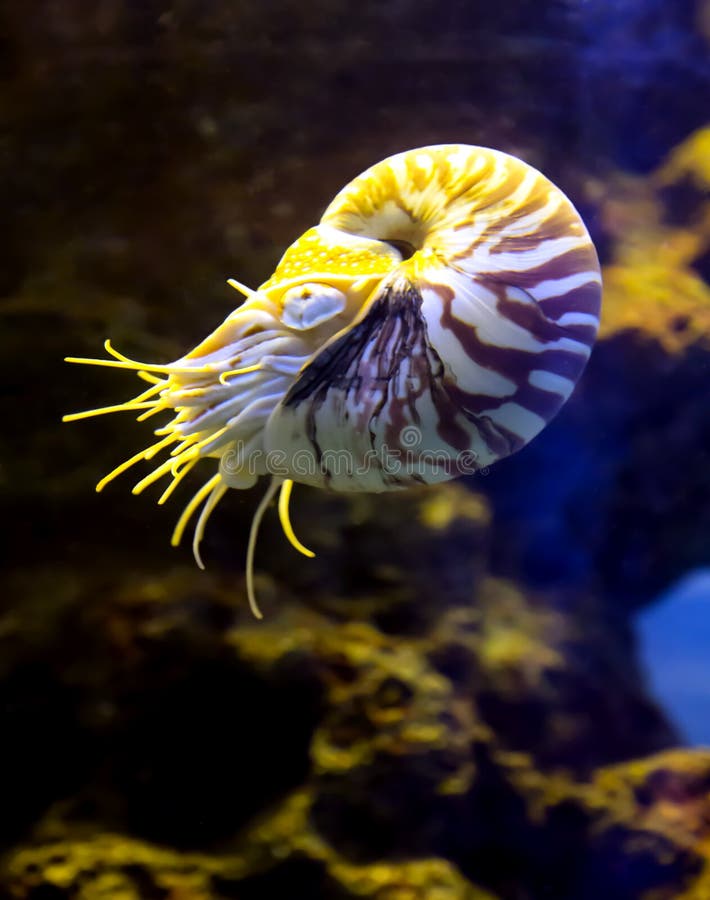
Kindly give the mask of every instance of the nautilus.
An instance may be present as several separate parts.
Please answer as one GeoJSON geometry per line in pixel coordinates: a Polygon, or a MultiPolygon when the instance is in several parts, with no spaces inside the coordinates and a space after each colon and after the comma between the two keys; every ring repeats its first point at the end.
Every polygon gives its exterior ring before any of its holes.
{"type": "Polygon", "coordinates": [[[520,449],[538,434],[568,399],[586,364],[597,332],[601,297],[600,265],[585,225],[569,199],[535,168],[504,152],[465,144],[425,146],[389,157],[357,176],[336,195],[319,221],[287,249],[270,278],[254,291],[233,279],[228,282],[246,298],[207,338],[180,359],[166,364],[143,363],[122,355],[106,341],[107,359],[68,358],[72,362],[133,370],[149,386],[127,403],[65,416],[70,420],[116,411],[137,411],[140,421],[167,410],[173,418],[153,432],[158,440],[118,466],[97,485],[97,490],[137,463],[165,456],[132,490],[136,494],[163,477],[170,479],[158,502],[163,503],[201,459],[217,460],[217,467],[183,510],[171,539],[176,546],[193,516],[197,516],[192,549],[201,567],[200,545],[208,518],[227,490],[251,488],[261,476],[270,476],[271,483],[255,513],[246,553],[247,594],[254,614],[261,617],[254,591],[254,555],[260,519],[277,492],[280,520],[287,538],[302,554],[313,555],[296,537],[289,518],[289,500],[294,482],[342,492],[380,492],[445,481],[493,463],[520,449]]]}

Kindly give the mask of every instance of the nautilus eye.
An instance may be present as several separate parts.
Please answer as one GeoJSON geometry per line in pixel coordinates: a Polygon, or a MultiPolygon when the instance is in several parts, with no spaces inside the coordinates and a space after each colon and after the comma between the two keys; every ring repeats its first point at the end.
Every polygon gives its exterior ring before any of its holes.
{"type": "Polygon", "coordinates": [[[346,296],[342,291],[324,284],[308,283],[287,290],[281,299],[282,309],[281,321],[287,326],[296,330],[308,330],[316,327],[333,318],[343,312],[346,306],[346,296]]]}
{"type": "Polygon", "coordinates": [[[505,153],[467,145],[435,145],[397,154],[364,171],[337,194],[316,226],[305,232],[285,253],[272,276],[255,291],[229,280],[247,299],[216,330],[185,356],[167,365],[135,362],[105,344],[112,359],[70,361],[132,369],[149,387],[128,403],[64,417],[69,420],[119,410],[139,411],[139,421],[166,410],[173,418],[154,431],[157,441],[114,469],[96,489],[137,463],[169,454],[133,488],[135,493],[164,477],[171,479],[158,502],[164,502],[201,459],[214,458],[217,468],[188,504],[175,529],[173,543],[178,544],[191,517],[197,515],[192,549],[201,566],[200,544],[208,517],[228,489],[250,487],[262,474],[271,476],[270,486],[255,514],[247,548],[247,592],[254,614],[259,615],[252,579],[258,523],[278,490],[279,513],[286,536],[299,551],[312,555],[294,535],[287,510],[294,481],[338,491],[385,491],[447,480],[489,465],[523,447],[541,431],[568,398],[584,368],[597,333],[602,283],[597,257],[582,220],[567,197],[536,169],[505,153]]]}

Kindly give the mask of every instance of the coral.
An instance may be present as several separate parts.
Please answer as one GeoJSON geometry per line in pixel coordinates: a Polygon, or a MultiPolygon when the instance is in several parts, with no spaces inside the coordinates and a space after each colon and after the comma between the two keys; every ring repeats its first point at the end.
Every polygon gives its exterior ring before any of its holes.
{"type": "Polygon", "coordinates": [[[580,898],[597,897],[611,889],[612,896],[648,900],[700,899],[707,895],[710,873],[708,857],[710,786],[710,751],[673,750],[637,761],[600,768],[589,782],[575,783],[564,777],[542,778],[519,762],[517,770],[509,768],[511,780],[525,797],[529,818],[556,833],[558,829],[569,830],[566,851],[571,854],[568,860],[568,879],[565,896],[580,898]],[[578,854],[580,829],[584,835],[583,852],[578,854]]]}
{"type": "Polygon", "coordinates": [[[630,328],[649,340],[656,340],[668,354],[678,354],[699,343],[707,347],[710,333],[710,273],[704,271],[702,260],[710,253],[710,172],[708,168],[710,127],[693,134],[670,153],[666,160],[648,180],[620,177],[612,181],[607,189],[607,197],[601,204],[601,215],[615,248],[613,261],[604,271],[604,307],[601,334],[608,337],[630,328]]]}
{"type": "MultiPolygon", "coordinates": [[[[35,828],[30,843],[7,854],[0,882],[19,900],[54,889],[54,896],[99,896],[202,898],[278,896],[290,889],[296,897],[445,898],[507,897],[524,887],[532,897],[593,897],[571,892],[585,866],[613,879],[614,848],[628,839],[631,859],[639,815],[634,792],[641,776],[628,788],[626,769],[597,768],[605,762],[667,745],[674,739],[622,663],[626,643],[619,633],[613,653],[608,624],[601,642],[592,602],[548,594],[526,594],[510,582],[486,576],[471,584],[469,595],[452,595],[442,604],[434,584],[435,571],[410,566],[383,584],[360,621],[337,613],[339,603],[355,603],[344,593],[293,604],[281,579],[270,586],[279,599],[263,624],[250,621],[231,579],[181,569],[159,580],[130,577],[115,594],[65,595],[61,630],[52,624],[39,646],[60,677],[54,692],[67,717],[82,722],[76,742],[87,756],[100,749],[100,765],[84,764],[84,779],[64,801],[54,803],[35,828]],[[373,624],[399,622],[411,603],[425,606],[410,634],[373,624]],[[388,602],[401,612],[392,620],[388,602]],[[570,864],[557,857],[562,845],[570,864]]],[[[467,502],[463,485],[445,487],[437,503],[447,506],[452,519],[428,521],[432,498],[424,493],[401,496],[402,547],[428,541],[433,553],[457,535],[476,544],[484,501],[467,502]]],[[[663,838],[680,861],[672,868],[643,868],[653,887],[682,883],[697,860],[677,826],[678,813],[660,803],[646,823],[660,834],[638,858],[652,860],[663,838]]],[[[371,567],[387,557],[391,547],[366,543],[371,567]]],[[[18,621],[18,657],[33,656],[39,645],[22,647],[24,630],[18,621]]],[[[357,502],[337,509],[359,519],[357,502]]],[[[349,524],[351,547],[362,531],[349,524]]]]}
{"type": "Polygon", "coordinates": [[[260,854],[253,848],[240,855],[181,854],[111,833],[53,841],[13,854],[5,863],[3,875],[8,897],[17,898],[45,896],[58,900],[71,897],[80,900],[140,900],[156,896],[170,900],[259,900],[267,896],[326,897],[330,900],[357,900],[364,897],[374,900],[494,900],[493,895],[472,885],[452,865],[442,860],[427,859],[359,866],[338,859],[316,836],[300,830],[308,826],[292,809],[300,805],[291,802],[290,808],[259,828],[260,854]],[[258,859],[251,871],[249,859],[258,859]]]}
{"type": "Polygon", "coordinates": [[[57,839],[13,854],[4,862],[3,873],[6,889],[11,897],[51,896],[56,898],[75,897],[85,900],[139,900],[144,897],[156,896],[180,898],[186,900],[205,900],[215,896],[212,889],[213,880],[230,872],[230,867],[217,858],[193,854],[181,854],[117,835],[107,833],[79,838],[57,839]]]}

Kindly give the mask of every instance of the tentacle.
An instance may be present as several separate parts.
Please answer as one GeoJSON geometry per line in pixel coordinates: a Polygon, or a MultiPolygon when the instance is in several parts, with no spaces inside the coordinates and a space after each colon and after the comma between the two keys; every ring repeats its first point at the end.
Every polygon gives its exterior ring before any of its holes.
{"type": "MultiPolygon", "coordinates": [[[[125,403],[67,414],[62,417],[62,422],[72,422],[113,412],[141,410],[159,411],[163,408],[167,408],[161,399],[155,397],[163,388],[166,383],[163,379],[156,379],[155,383],[139,395],[125,403]]],[[[144,414],[138,418],[143,418],[144,414]]]]}
{"type": "Polygon", "coordinates": [[[246,581],[248,601],[253,614],[258,620],[264,617],[257,603],[254,586],[254,559],[256,544],[261,523],[266,510],[282,482],[281,478],[274,476],[265,494],[259,504],[253,516],[249,537],[246,560],[246,581]]]}
{"type": "Polygon", "coordinates": [[[166,405],[160,405],[156,404],[155,408],[148,410],[135,418],[137,422],[142,422],[157,414],[166,410],[170,409],[170,407],[166,405]]]}
{"type": "Polygon", "coordinates": [[[178,436],[174,434],[170,434],[162,440],[141,451],[116,467],[99,481],[96,487],[96,492],[101,492],[106,485],[137,463],[143,460],[147,460],[151,458],[162,449],[176,440],[178,436]]]}
{"type": "Polygon", "coordinates": [[[221,385],[228,386],[228,379],[241,375],[247,374],[258,371],[264,367],[259,363],[254,365],[221,373],[218,380],[221,385]]]}
{"type": "Polygon", "coordinates": [[[221,476],[218,472],[202,486],[195,494],[186,506],[181,515],[176,525],[171,538],[171,546],[177,546],[180,544],[185,529],[190,519],[200,504],[221,481],[221,476]]]}
{"type": "Polygon", "coordinates": [[[217,372],[223,367],[223,362],[215,363],[206,363],[201,366],[188,366],[177,363],[165,364],[151,364],[132,360],[115,350],[108,339],[104,343],[105,348],[115,359],[66,357],[65,362],[76,364],[101,366],[106,367],[127,369],[149,374],[159,372],[169,374],[209,374],[217,372]]]}
{"type": "Polygon", "coordinates": [[[289,503],[292,490],[294,483],[290,478],[282,482],[279,498],[278,508],[281,525],[285,535],[294,548],[307,557],[311,558],[315,557],[315,553],[303,545],[296,536],[292,527],[289,514],[289,503]]]}
{"type": "Polygon", "coordinates": [[[171,470],[173,481],[171,482],[157,501],[158,505],[163,505],[169,498],[180,483],[193,468],[197,463],[199,459],[194,459],[187,462],[180,469],[176,461],[171,470]]]}
{"type": "Polygon", "coordinates": [[[205,567],[200,552],[200,545],[203,538],[206,526],[209,518],[214,509],[228,489],[227,485],[221,481],[214,486],[210,493],[200,514],[194,533],[192,547],[194,558],[199,568],[204,571],[205,567]]]}
{"type": "Polygon", "coordinates": [[[137,377],[149,383],[154,384],[159,384],[163,386],[167,383],[165,379],[161,379],[142,370],[138,370],[136,373],[137,377]]]}

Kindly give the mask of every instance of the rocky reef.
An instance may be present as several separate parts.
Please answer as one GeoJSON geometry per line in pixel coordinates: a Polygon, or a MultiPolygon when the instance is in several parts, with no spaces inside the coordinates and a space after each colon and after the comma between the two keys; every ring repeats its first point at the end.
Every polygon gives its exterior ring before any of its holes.
{"type": "MultiPolygon", "coordinates": [[[[35,609],[27,608],[4,628],[5,810],[4,897],[239,898],[282,896],[392,900],[503,897],[703,897],[710,792],[710,751],[665,750],[675,739],[634,670],[628,638],[595,598],[523,591],[515,583],[487,575],[480,566],[489,509],[461,485],[404,499],[392,516],[412,523],[387,551],[375,549],[390,526],[371,497],[366,501],[373,526],[354,524],[353,509],[338,508],[345,530],[370,534],[368,579],[298,590],[281,575],[260,579],[268,620],[256,624],[247,617],[237,576],[175,568],[155,579],[135,571],[110,593],[104,580],[88,578],[73,589],[57,576],[54,618],[37,628],[35,609]],[[444,560],[452,545],[473,564],[460,583],[442,584],[435,565],[405,567],[390,560],[419,541],[444,560]]],[[[337,573],[340,544],[325,550],[320,565],[337,573]]]]}
{"type": "Polygon", "coordinates": [[[459,5],[442,21],[439,4],[402,2],[354,18],[350,5],[324,0],[311,4],[144,3],[54,4],[46,0],[30,16],[18,6],[2,11],[0,89],[10,129],[0,140],[0,170],[7,212],[0,277],[0,345],[8,373],[0,404],[7,426],[2,435],[3,590],[0,611],[0,900],[357,900],[702,900],[710,896],[710,751],[686,748],[650,695],[636,659],[632,614],[689,569],[710,563],[710,143],[707,3],[519,3],[482,8],[476,21],[459,5]],[[60,414],[123,396],[121,374],[63,368],[64,354],[96,355],[105,336],[136,356],[171,359],[204,335],[233,305],[225,276],[256,284],[267,277],[285,244],[315,220],[337,187],[367,164],[404,147],[447,139],[500,146],[545,169],[582,210],[604,263],[605,303],[601,337],[581,384],[557,420],[521,453],[461,482],[389,497],[337,497],[304,488],[294,492],[293,523],[317,558],[297,558],[270,517],[264,523],[256,567],[264,622],[248,617],[242,556],[259,489],[226,499],[206,533],[204,574],[166,543],[180,502],[157,508],[118,484],[98,498],[91,485],[144,442],[148,428],[114,417],[60,427],[60,414]],[[627,90],[609,91],[630,63],[636,75],[627,90]]]}

